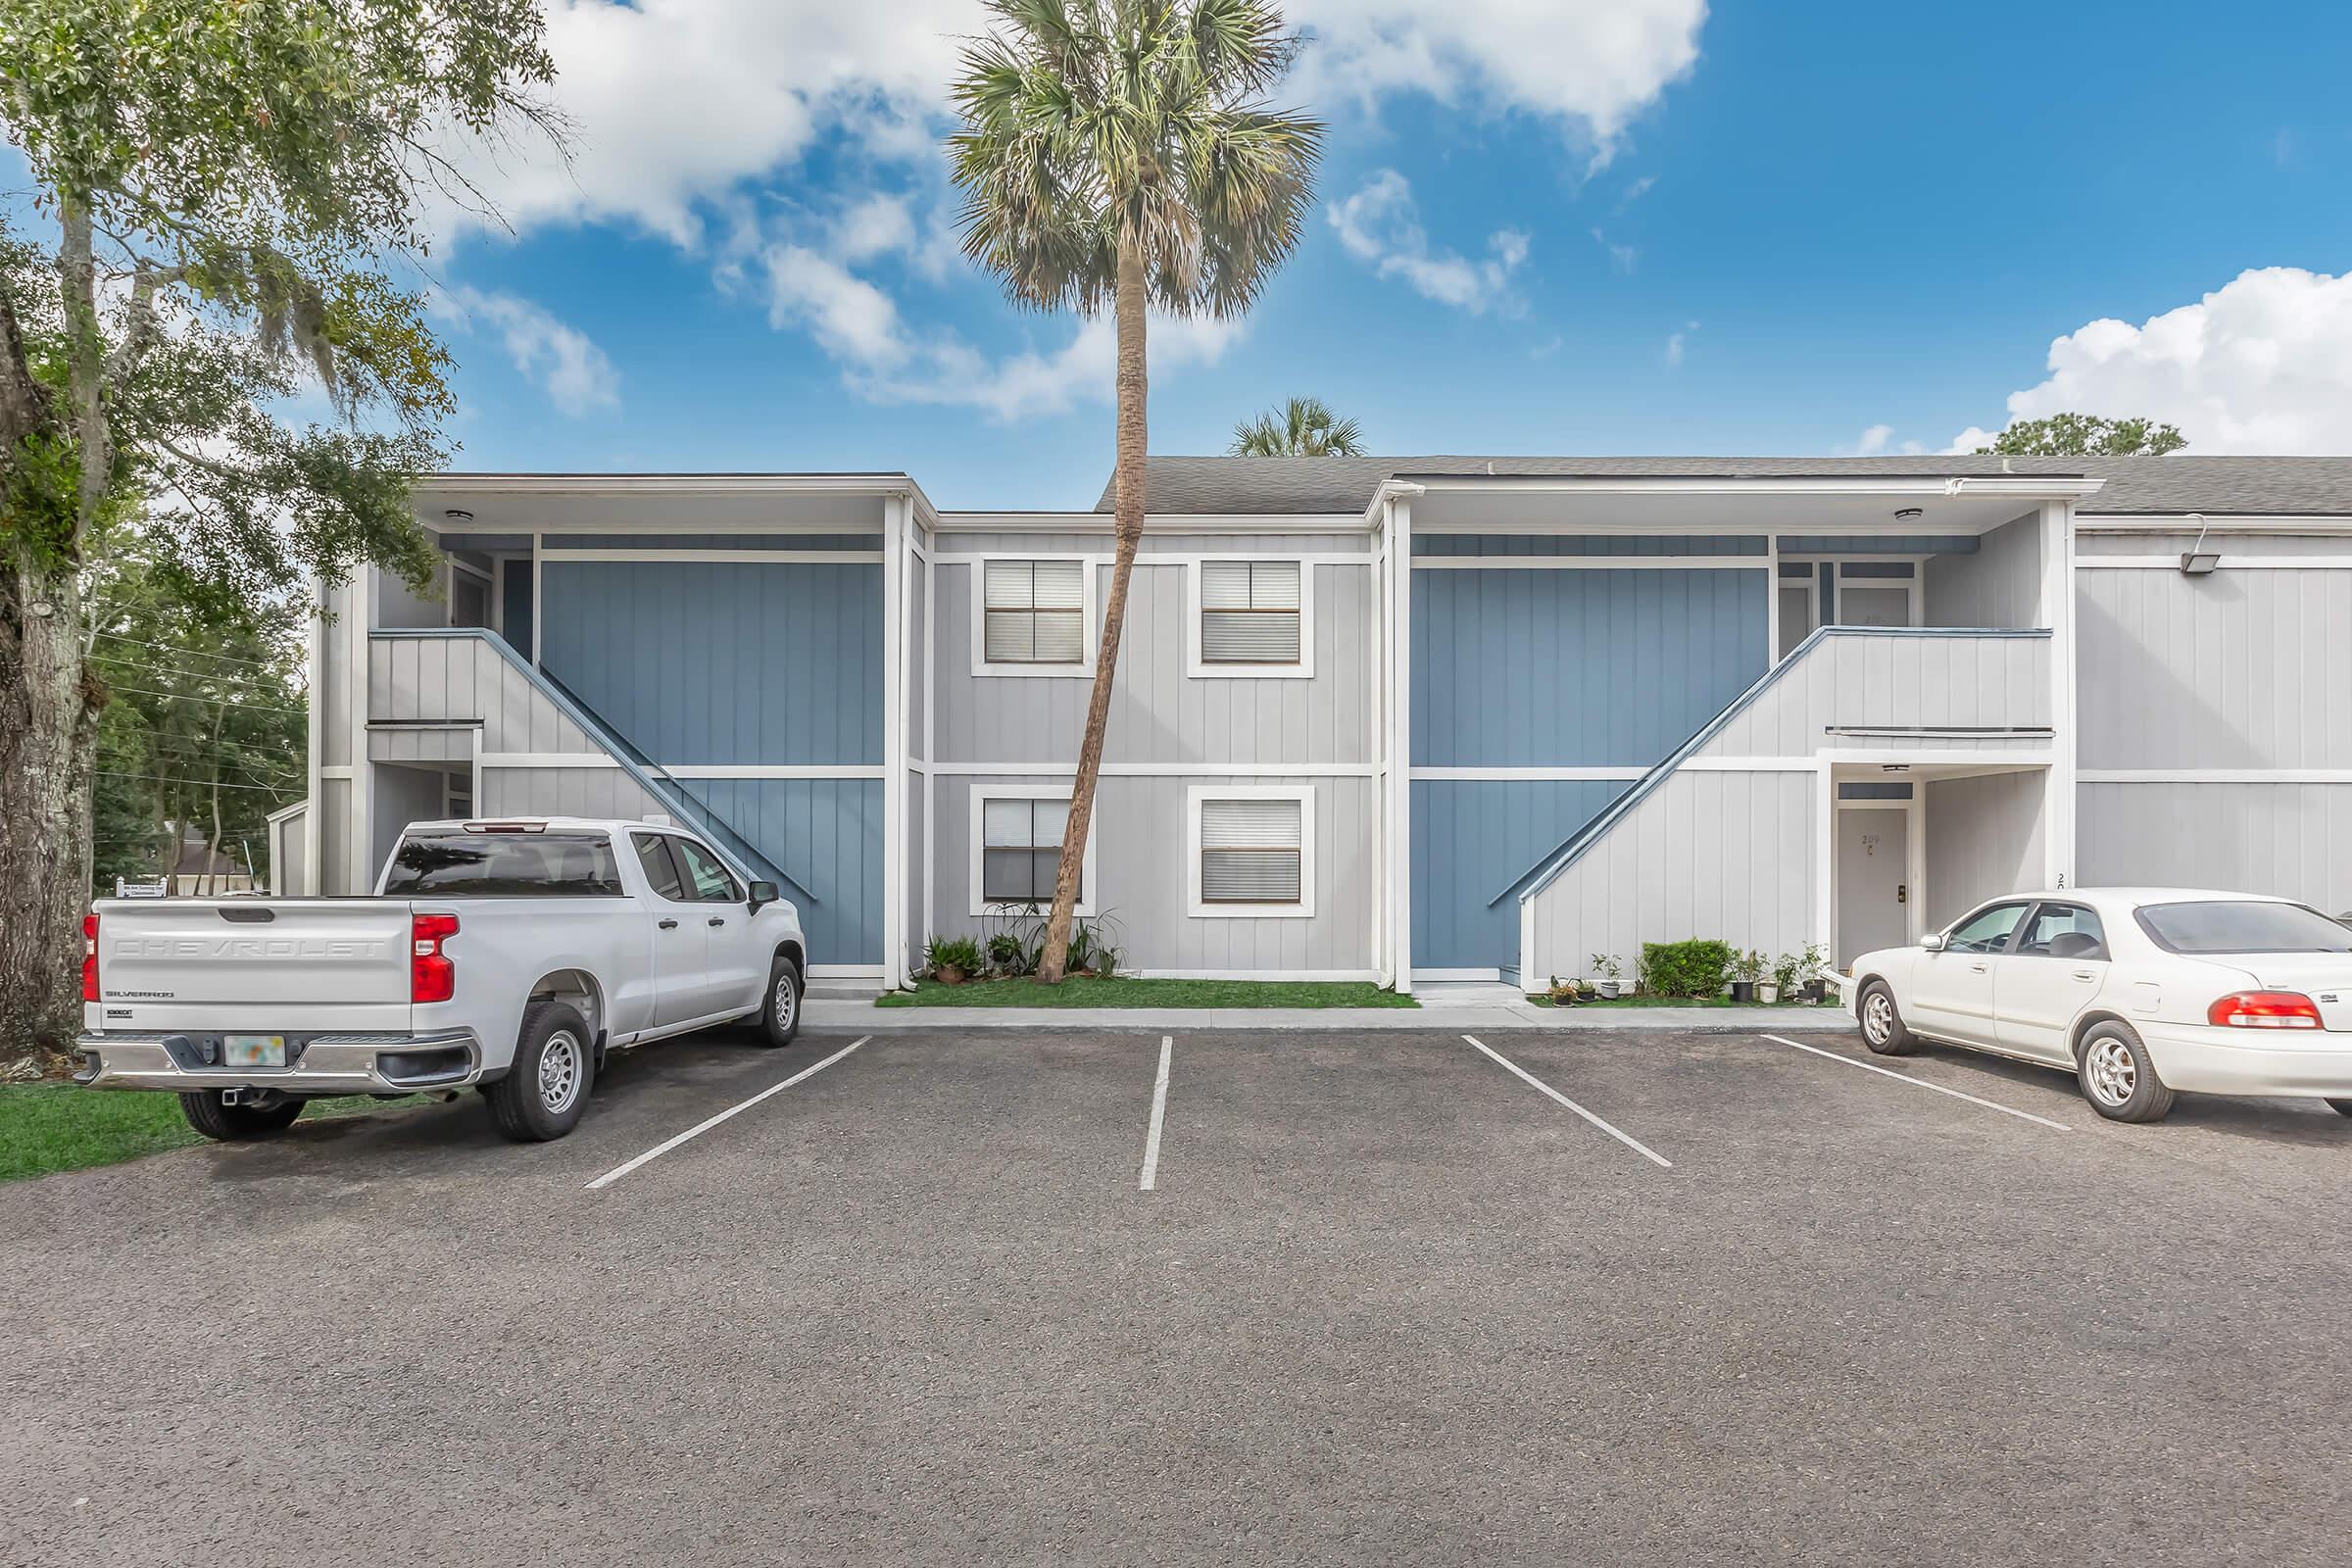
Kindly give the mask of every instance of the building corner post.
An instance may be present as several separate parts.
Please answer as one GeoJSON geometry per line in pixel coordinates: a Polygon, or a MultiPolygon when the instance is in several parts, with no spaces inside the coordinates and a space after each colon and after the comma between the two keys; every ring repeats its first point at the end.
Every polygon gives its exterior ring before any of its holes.
{"type": "Polygon", "coordinates": [[[1410,495],[1398,490],[1386,499],[1386,539],[1390,564],[1385,611],[1388,627],[1386,763],[1390,780],[1386,796],[1385,847],[1388,956],[1394,989],[1400,994],[1412,993],[1411,862],[1411,547],[1410,495]]]}
{"type": "Polygon", "coordinates": [[[906,583],[910,497],[902,490],[884,497],[883,580],[883,983],[886,990],[902,989],[907,980],[906,889],[907,843],[905,777],[907,759],[906,647],[907,623],[906,583]]]}
{"type": "Polygon", "coordinates": [[[2063,501],[2044,502],[2041,513],[2044,621],[2051,631],[2049,719],[2052,732],[2051,760],[2046,775],[2044,833],[2047,886],[2077,886],[2078,727],[2076,720],[2076,577],[2073,505],[2063,501]]]}

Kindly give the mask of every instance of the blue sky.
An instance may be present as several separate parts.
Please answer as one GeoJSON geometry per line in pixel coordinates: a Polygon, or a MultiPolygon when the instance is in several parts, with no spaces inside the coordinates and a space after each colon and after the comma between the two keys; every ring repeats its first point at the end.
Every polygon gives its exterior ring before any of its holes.
{"type": "MultiPolygon", "coordinates": [[[[1983,4],[1969,9],[1877,4],[1303,0],[1292,13],[1316,30],[1298,91],[1333,122],[1316,216],[1300,252],[1237,328],[1162,327],[1153,338],[1152,448],[1220,451],[1236,420],[1294,392],[1323,396],[1388,452],[1810,453],[1943,449],[1968,430],[2064,407],[2173,417],[2202,450],[2352,451],[2352,109],[2341,87],[2352,15],[2328,5],[1983,4]]],[[[489,181],[520,231],[500,237],[457,222],[433,266],[459,371],[465,468],[907,468],[944,507],[1088,506],[1109,467],[1108,368],[1102,329],[1020,312],[954,254],[939,136],[953,32],[975,24],[970,0],[901,0],[869,18],[821,0],[553,0],[554,42],[583,144],[569,177],[511,154],[489,181]]]]}

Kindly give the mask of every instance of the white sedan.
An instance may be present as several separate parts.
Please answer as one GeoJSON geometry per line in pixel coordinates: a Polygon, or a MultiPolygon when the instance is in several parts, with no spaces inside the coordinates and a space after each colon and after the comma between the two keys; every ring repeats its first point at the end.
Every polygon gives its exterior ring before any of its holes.
{"type": "Polygon", "coordinates": [[[1871,952],[1853,961],[1848,989],[1866,1043],[1878,1054],[1907,1054],[1925,1040],[1950,1044],[2071,1070],[2093,1107],[2110,1119],[2141,1123],[2165,1116],[2179,1092],[2320,1099],[2352,1117],[2352,929],[2299,903],[2257,895],[2167,889],[2077,889],[2013,895],[1987,903],[1914,947],[1871,952]]]}

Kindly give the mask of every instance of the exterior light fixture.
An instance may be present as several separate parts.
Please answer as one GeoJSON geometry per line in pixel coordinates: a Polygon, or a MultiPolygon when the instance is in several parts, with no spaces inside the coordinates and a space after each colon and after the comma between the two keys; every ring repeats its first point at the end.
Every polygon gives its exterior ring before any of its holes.
{"type": "Polygon", "coordinates": [[[1899,522],[1918,520],[1924,516],[1924,509],[1916,507],[1908,507],[1896,511],[1893,514],[1895,520],[1899,522]]]}
{"type": "Polygon", "coordinates": [[[1890,773],[1903,773],[1910,771],[1910,764],[1902,763],[1882,763],[1882,772],[1890,773]]]}
{"type": "Polygon", "coordinates": [[[454,525],[469,524],[474,521],[474,514],[469,511],[459,509],[449,509],[443,513],[445,520],[454,525]]]}
{"type": "Polygon", "coordinates": [[[2208,522],[2201,514],[2189,514],[2190,517],[2199,524],[2199,532],[2190,550],[2180,557],[2180,568],[2182,574],[2193,576],[2211,574],[2218,568],[2220,557],[2218,552],[2210,552],[2203,549],[2208,522]]]}

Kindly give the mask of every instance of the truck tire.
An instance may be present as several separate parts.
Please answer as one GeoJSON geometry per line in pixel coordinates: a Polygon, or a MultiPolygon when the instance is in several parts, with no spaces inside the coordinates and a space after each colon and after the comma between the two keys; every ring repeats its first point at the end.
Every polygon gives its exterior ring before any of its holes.
{"type": "Polygon", "coordinates": [[[178,1097],[184,1116],[192,1128],[208,1139],[220,1142],[237,1142],[271,1136],[290,1126],[301,1115],[305,1102],[299,1099],[285,1099],[265,1106],[225,1103],[218,1090],[181,1093],[178,1097]]]}
{"type": "Polygon", "coordinates": [[[553,1141],[568,1134],[582,1117],[596,1072],[593,1037],[581,1015],[571,1005],[551,1000],[532,1002],[523,1015],[514,1057],[504,1077],[484,1087],[484,1097],[500,1134],[517,1142],[553,1141]]]}
{"type": "Polygon", "coordinates": [[[797,1037],[802,1011],[802,984],[800,972],[791,959],[780,955],[773,961],[760,1016],[763,1043],[772,1048],[787,1046],[797,1037]]]}

